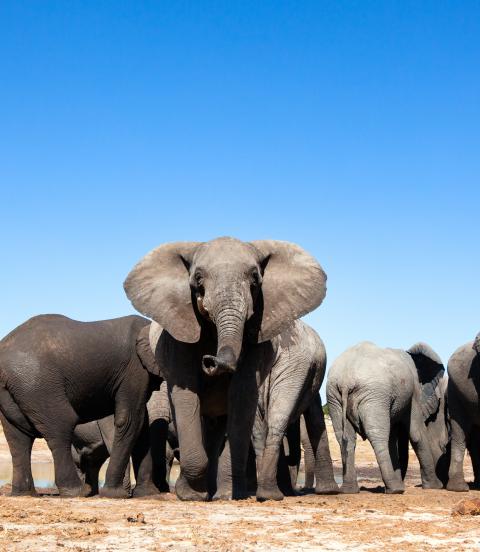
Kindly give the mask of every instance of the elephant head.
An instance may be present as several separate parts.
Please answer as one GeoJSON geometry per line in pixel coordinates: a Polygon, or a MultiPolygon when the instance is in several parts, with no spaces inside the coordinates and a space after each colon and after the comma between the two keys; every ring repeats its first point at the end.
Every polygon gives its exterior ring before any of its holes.
{"type": "Polygon", "coordinates": [[[318,307],[326,295],[326,276],[318,262],[299,246],[288,242],[263,240],[246,243],[233,238],[224,237],[207,242],[181,242],[162,245],[149,253],[132,269],[124,284],[126,294],[138,311],[153,319],[177,340],[193,344],[200,339],[201,331],[216,327],[217,343],[216,355],[204,355],[203,370],[210,375],[235,371],[244,339],[257,343],[266,341],[279,334],[295,320],[318,307]]]}
{"type": "Polygon", "coordinates": [[[473,349],[478,353],[476,354],[480,354],[480,331],[476,336],[473,343],[473,349]]]}

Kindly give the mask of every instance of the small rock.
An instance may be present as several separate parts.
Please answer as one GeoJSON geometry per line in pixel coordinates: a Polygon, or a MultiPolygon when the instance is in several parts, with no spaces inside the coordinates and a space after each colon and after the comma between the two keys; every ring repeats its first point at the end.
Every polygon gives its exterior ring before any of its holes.
{"type": "Polygon", "coordinates": [[[145,518],[143,513],[139,513],[135,516],[136,517],[130,516],[127,517],[127,521],[131,523],[135,523],[146,524],[145,518]]]}
{"type": "Polygon", "coordinates": [[[466,499],[461,501],[455,505],[452,511],[452,516],[467,515],[473,516],[480,515],[480,499],[466,499]]]}

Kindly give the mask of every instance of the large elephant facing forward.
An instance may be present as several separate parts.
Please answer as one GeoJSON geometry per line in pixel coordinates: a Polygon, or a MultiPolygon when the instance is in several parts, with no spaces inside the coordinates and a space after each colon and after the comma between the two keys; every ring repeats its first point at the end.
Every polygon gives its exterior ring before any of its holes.
{"type": "MultiPolygon", "coordinates": [[[[220,417],[227,414],[227,429],[232,465],[232,494],[234,498],[246,496],[245,475],[249,445],[258,398],[258,389],[266,367],[274,365],[276,352],[271,340],[290,326],[292,322],[320,305],[326,293],[326,276],[317,261],[296,244],[267,240],[248,243],[231,238],[219,238],[206,243],[182,242],[160,246],[143,258],[127,277],[124,288],[135,308],[158,323],[163,330],[156,346],[156,359],[168,384],[179,440],[181,474],[176,484],[177,497],[187,500],[204,500],[208,499],[207,486],[208,457],[203,442],[201,416],[220,417]]],[[[225,429],[219,424],[218,440],[224,439],[225,429]]]]}
{"type": "Polygon", "coordinates": [[[441,360],[427,344],[417,343],[407,351],[380,348],[370,342],[363,342],[344,352],[332,365],[327,379],[327,396],[333,427],[342,452],[343,474],[342,492],[351,493],[358,492],[354,458],[356,433],[369,440],[375,452],[387,493],[400,493],[404,491],[403,479],[407,463],[405,457],[408,453],[408,438],[412,444],[420,463],[423,488],[441,488],[442,484],[435,473],[438,460],[433,451],[445,452],[448,436],[446,431],[439,433],[441,442],[434,447],[430,442],[425,422],[440,409],[441,395],[436,389],[441,386],[444,370],[441,360]]]}

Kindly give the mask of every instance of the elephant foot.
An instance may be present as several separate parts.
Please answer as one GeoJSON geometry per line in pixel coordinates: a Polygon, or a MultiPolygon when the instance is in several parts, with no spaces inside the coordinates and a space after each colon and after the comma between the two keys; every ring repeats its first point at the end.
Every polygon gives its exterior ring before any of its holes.
{"type": "Polygon", "coordinates": [[[270,500],[280,501],[284,499],[284,496],[277,486],[259,486],[257,490],[256,497],[257,501],[262,502],[270,500]]]}
{"type": "Polygon", "coordinates": [[[397,485],[399,486],[387,487],[386,485],[385,489],[385,493],[388,494],[403,494],[405,490],[403,485],[397,485]]]}
{"type": "Polygon", "coordinates": [[[315,494],[324,495],[334,495],[339,494],[339,490],[338,486],[334,480],[333,482],[327,483],[321,483],[316,485],[315,490],[315,494]]]}
{"type": "Polygon", "coordinates": [[[132,498],[153,497],[159,497],[161,493],[159,489],[151,482],[147,482],[142,484],[136,485],[132,493],[132,498]]]}
{"type": "Polygon", "coordinates": [[[359,488],[357,483],[350,483],[352,484],[346,483],[348,484],[342,484],[340,488],[339,487],[339,492],[342,494],[358,494],[359,492],[359,488]]]}
{"type": "Polygon", "coordinates": [[[232,489],[228,487],[218,487],[217,492],[213,495],[212,500],[245,500],[250,497],[255,495],[255,492],[251,492],[243,490],[244,489],[237,488],[232,491],[232,489]]]}
{"type": "Polygon", "coordinates": [[[154,484],[160,493],[169,493],[170,491],[170,487],[167,481],[165,480],[161,480],[160,482],[156,481],[154,481],[154,484]]]}
{"type": "Polygon", "coordinates": [[[179,499],[185,501],[208,501],[209,498],[207,490],[202,490],[203,484],[203,480],[196,483],[197,490],[191,485],[189,483],[184,476],[180,475],[176,482],[175,489],[176,494],[179,499]]]}
{"type": "Polygon", "coordinates": [[[231,489],[224,489],[218,488],[216,492],[212,498],[213,501],[217,501],[222,500],[228,501],[233,499],[233,497],[231,489]]]}
{"type": "Polygon", "coordinates": [[[93,492],[92,487],[86,483],[81,486],[77,487],[58,487],[60,497],[70,498],[75,497],[87,497],[92,496],[93,492]]]}
{"type": "MultiPolygon", "coordinates": [[[[436,480],[430,481],[422,482],[422,488],[426,490],[431,489],[443,489],[443,485],[441,481],[437,479],[436,480]]],[[[468,490],[469,490],[468,486],[466,483],[467,489],[468,490]]]]}
{"type": "Polygon", "coordinates": [[[446,488],[448,491],[459,492],[465,492],[469,491],[469,487],[465,480],[463,479],[449,479],[446,488]]]}
{"type": "Polygon", "coordinates": [[[123,499],[130,498],[129,494],[123,486],[112,487],[105,485],[100,490],[99,495],[104,498],[123,499]]]}
{"type": "MultiPolygon", "coordinates": [[[[298,493],[301,495],[305,495],[314,494],[315,492],[315,488],[313,487],[309,487],[305,486],[298,489],[298,493]]],[[[337,491],[338,493],[338,490],[337,491]]]]}
{"type": "Polygon", "coordinates": [[[12,487],[11,494],[11,496],[15,496],[19,497],[24,496],[38,497],[39,496],[35,489],[36,488],[27,489],[23,490],[19,489],[16,489],[12,487]]]}

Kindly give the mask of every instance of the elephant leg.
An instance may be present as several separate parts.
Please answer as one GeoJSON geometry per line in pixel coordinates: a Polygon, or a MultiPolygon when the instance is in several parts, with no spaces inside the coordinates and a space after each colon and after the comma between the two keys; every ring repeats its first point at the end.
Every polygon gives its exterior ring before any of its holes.
{"type": "Polygon", "coordinates": [[[208,481],[209,495],[215,500],[228,500],[232,499],[232,479],[231,456],[229,442],[226,438],[227,424],[227,416],[222,416],[217,418],[205,420],[205,440],[207,444],[207,452],[209,464],[208,469],[208,481]]]}
{"type": "Polygon", "coordinates": [[[302,414],[300,421],[300,428],[301,442],[304,454],[304,462],[305,480],[302,492],[313,492],[315,481],[315,457],[305,423],[305,419],[302,414]]]}
{"type": "Polygon", "coordinates": [[[333,467],[330,452],[328,438],[323,411],[319,395],[316,395],[304,413],[305,423],[310,443],[315,459],[315,473],[316,485],[315,490],[316,494],[338,494],[338,486],[334,478],[333,467]]]}
{"type": "Polygon", "coordinates": [[[295,406],[298,402],[298,398],[301,388],[292,389],[288,388],[288,394],[277,386],[274,394],[270,396],[266,418],[267,431],[258,477],[257,500],[261,501],[270,500],[282,500],[284,495],[279,488],[277,476],[280,456],[283,451],[283,440],[286,434],[290,422],[290,418],[295,406]]]}
{"type": "MultiPolygon", "coordinates": [[[[169,474],[167,454],[168,422],[167,420],[159,418],[150,423],[149,432],[152,462],[152,474],[153,482],[160,492],[170,492],[169,482],[169,474]]],[[[172,457],[173,459],[173,453],[171,453],[172,457]]]]}
{"type": "Polygon", "coordinates": [[[132,498],[139,498],[147,496],[153,496],[157,495],[161,492],[154,483],[153,478],[153,463],[150,444],[150,435],[147,411],[145,409],[144,421],[139,435],[135,442],[132,452],[132,460],[136,483],[135,487],[132,494],[132,498]]]}
{"type": "MultiPolygon", "coordinates": [[[[132,366],[132,374],[127,373],[121,386],[116,393],[114,423],[115,429],[109,464],[107,469],[104,487],[100,490],[100,495],[109,498],[128,498],[129,494],[123,486],[127,466],[138,437],[140,439],[139,448],[144,455],[144,459],[150,455],[145,453],[145,438],[146,418],[146,403],[149,379],[148,373],[141,367],[132,366]]],[[[140,460],[137,456],[137,471],[140,460]]]]}
{"type": "Polygon", "coordinates": [[[99,492],[99,473],[102,466],[109,456],[109,455],[105,446],[102,451],[96,451],[92,457],[85,458],[81,464],[82,470],[85,475],[85,483],[91,487],[91,496],[97,495],[99,492]]]}
{"type": "Polygon", "coordinates": [[[296,496],[296,487],[301,458],[300,420],[298,419],[287,427],[286,435],[283,441],[283,446],[280,450],[279,464],[277,470],[277,483],[280,489],[285,496],[296,496]],[[288,455],[285,450],[287,448],[288,455]]]}
{"type": "Polygon", "coordinates": [[[257,500],[261,501],[270,500],[283,500],[284,495],[280,490],[277,483],[277,469],[282,442],[288,423],[288,418],[278,425],[274,426],[269,424],[267,437],[262,459],[258,480],[257,496],[257,500]]]}
{"type": "MultiPolygon", "coordinates": [[[[110,457],[112,452],[115,430],[114,419],[113,415],[108,417],[104,418],[97,421],[98,427],[100,432],[107,451],[107,457],[110,457]]],[[[131,493],[131,480],[130,475],[131,469],[130,461],[128,461],[123,480],[123,487],[129,496],[131,493]]],[[[104,461],[103,461],[98,469],[100,469],[104,461]]]]}
{"type": "Polygon", "coordinates": [[[468,443],[468,450],[470,455],[474,476],[473,488],[477,490],[480,489],[480,431],[478,426],[473,426],[471,429],[469,442],[468,443]]]}
{"type": "Polygon", "coordinates": [[[400,466],[400,472],[402,480],[404,480],[407,472],[409,459],[409,429],[404,424],[400,424],[397,426],[398,440],[398,455],[400,466]]]}
{"type": "Polygon", "coordinates": [[[292,475],[290,470],[289,459],[290,454],[287,455],[285,450],[286,446],[289,454],[288,444],[286,437],[283,438],[279,448],[279,456],[277,468],[277,485],[281,492],[285,496],[295,496],[296,493],[292,484],[292,475]]]}
{"type": "Polygon", "coordinates": [[[167,492],[170,492],[170,488],[171,472],[172,467],[175,456],[174,452],[167,440],[166,446],[165,459],[165,474],[166,474],[165,478],[167,483],[169,487],[169,491],[167,492]]]}
{"type": "Polygon", "coordinates": [[[208,458],[204,447],[202,427],[200,412],[200,400],[193,381],[187,387],[174,385],[170,389],[170,395],[173,406],[173,411],[179,444],[180,458],[180,474],[176,483],[175,490],[178,498],[182,500],[189,500],[204,501],[208,500],[207,476],[208,468],[208,458]]]}
{"type": "Polygon", "coordinates": [[[11,453],[13,470],[11,496],[37,496],[34,484],[31,468],[31,452],[34,440],[34,437],[25,433],[18,429],[12,424],[0,413],[0,417],[6,439],[11,453]]]}
{"type": "Polygon", "coordinates": [[[399,429],[397,424],[392,424],[390,429],[389,440],[389,452],[392,463],[393,469],[397,477],[403,481],[404,477],[402,477],[402,465],[400,461],[399,448],[399,429]]]}
{"type": "Polygon", "coordinates": [[[448,482],[446,487],[448,491],[464,492],[469,490],[469,486],[465,480],[463,466],[467,439],[470,440],[472,425],[470,421],[453,414],[454,410],[452,408],[451,427],[451,460],[450,464],[448,482]]]}
{"type": "Polygon", "coordinates": [[[147,404],[149,420],[149,427],[151,454],[152,457],[153,481],[160,492],[170,492],[169,481],[169,471],[167,457],[168,428],[171,421],[171,411],[168,394],[167,382],[163,380],[159,390],[153,392],[151,397],[147,404]]]}
{"type": "Polygon", "coordinates": [[[442,489],[443,485],[436,475],[435,464],[428,438],[427,431],[421,414],[412,407],[412,414],[410,424],[410,441],[419,461],[422,483],[422,488],[427,489],[442,489]]]}
{"type": "Polygon", "coordinates": [[[372,409],[370,405],[362,405],[359,409],[359,413],[365,433],[373,448],[381,473],[385,486],[385,492],[388,494],[398,494],[404,492],[404,485],[401,478],[399,466],[397,461],[398,472],[394,467],[392,461],[389,443],[391,430],[390,413],[388,409],[372,409]]]}
{"type": "Polygon", "coordinates": [[[82,482],[78,475],[71,451],[73,431],[78,422],[77,416],[70,405],[65,405],[62,411],[62,416],[58,416],[55,420],[51,420],[38,424],[39,428],[45,439],[52,453],[54,463],[55,477],[55,482],[59,492],[60,496],[70,497],[85,496],[91,495],[92,490],[88,484],[82,482]]]}
{"type": "Polygon", "coordinates": [[[232,499],[242,499],[248,497],[247,481],[246,476],[249,449],[258,401],[258,390],[255,367],[247,363],[240,366],[234,374],[230,385],[228,407],[227,433],[231,456],[232,494],[232,499]]]}
{"type": "Polygon", "coordinates": [[[256,496],[257,484],[257,472],[255,451],[254,450],[253,445],[250,445],[249,449],[246,474],[247,480],[247,489],[248,495],[252,496],[256,496]]]}
{"type": "Polygon", "coordinates": [[[340,492],[346,494],[354,494],[359,492],[355,462],[356,434],[354,427],[346,417],[345,424],[343,428],[342,413],[342,409],[341,404],[329,397],[329,411],[337,441],[341,449],[342,463],[342,484],[340,488],[340,492]]]}
{"type": "Polygon", "coordinates": [[[255,453],[256,463],[257,470],[260,471],[261,467],[261,462],[265,445],[267,434],[267,430],[268,430],[265,418],[261,411],[261,409],[257,406],[253,429],[252,434],[251,442],[255,453]]]}

